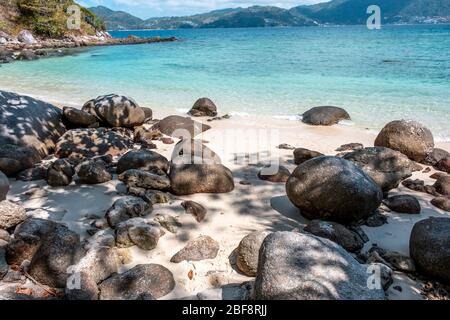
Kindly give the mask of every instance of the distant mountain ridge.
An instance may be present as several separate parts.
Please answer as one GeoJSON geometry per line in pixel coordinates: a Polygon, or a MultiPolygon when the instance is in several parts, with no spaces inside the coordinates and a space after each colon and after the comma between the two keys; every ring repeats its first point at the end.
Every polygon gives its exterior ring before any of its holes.
{"type": "Polygon", "coordinates": [[[383,23],[450,23],[450,0],[334,0],[314,5],[302,5],[290,9],[286,9],[270,6],[255,6],[247,8],[234,8],[217,10],[206,13],[189,16],[152,18],[144,20],[122,11],[114,11],[102,6],[90,8],[92,12],[103,19],[110,30],[137,29],[169,29],[192,28],[227,28],[250,27],[275,27],[298,26],[311,26],[325,24],[364,24],[368,17],[366,10],[371,5],[378,5],[381,9],[383,23]]]}

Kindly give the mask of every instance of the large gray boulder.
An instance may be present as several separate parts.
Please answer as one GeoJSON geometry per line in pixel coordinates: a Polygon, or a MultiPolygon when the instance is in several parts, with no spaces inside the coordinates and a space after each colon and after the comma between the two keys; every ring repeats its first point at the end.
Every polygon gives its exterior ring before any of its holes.
{"type": "Polygon", "coordinates": [[[32,33],[28,30],[21,30],[17,36],[17,40],[22,43],[29,45],[36,44],[37,42],[35,38],[32,33]]]}
{"type": "Polygon", "coordinates": [[[170,293],[175,287],[175,281],[172,274],[168,269],[161,265],[153,264],[148,264],[144,265],[139,265],[121,274],[116,274],[105,280],[99,286],[101,300],[137,300],[158,299],[170,293]]]}
{"type": "Polygon", "coordinates": [[[55,155],[59,158],[91,158],[97,156],[109,155],[114,156],[124,153],[133,144],[130,138],[120,132],[104,128],[82,128],[67,131],[58,141],[57,143],[55,155]]]}
{"type": "Polygon", "coordinates": [[[56,288],[65,288],[69,274],[69,267],[76,265],[85,253],[81,245],[80,238],[78,234],[68,229],[66,226],[58,224],[52,231],[44,235],[38,248],[31,261],[29,268],[29,274],[35,279],[41,283],[56,288]]]}
{"type": "Polygon", "coordinates": [[[424,162],[427,158],[429,154],[433,152],[434,146],[434,139],[430,130],[421,124],[417,122],[409,120],[400,120],[398,121],[393,121],[387,124],[380,132],[375,141],[375,146],[384,147],[399,151],[407,156],[411,159],[418,162],[424,162]]]}
{"type": "Polygon", "coordinates": [[[338,107],[330,106],[322,106],[320,107],[315,107],[309,110],[302,115],[303,116],[302,120],[303,122],[311,125],[315,125],[330,126],[336,124],[342,120],[350,120],[350,115],[343,109],[338,107]]]}
{"type": "Polygon", "coordinates": [[[173,256],[170,261],[174,263],[179,263],[183,261],[199,261],[208,259],[212,259],[216,258],[220,247],[219,243],[210,237],[208,236],[201,236],[191,241],[189,241],[187,245],[173,256]]]}
{"type": "Polygon", "coordinates": [[[0,201],[1,201],[5,200],[8,192],[9,192],[10,186],[9,181],[6,175],[1,171],[0,172],[0,201]]]}
{"type": "Polygon", "coordinates": [[[418,270],[426,275],[449,284],[450,284],[450,218],[428,218],[430,219],[422,220],[415,224],[411,233],[410,244],[410,254],[415,263],[418,270]]]}
{"type": "Polygon", "coordinates": [[[385,192],[398,187],[401,181],[412,176],[415,165],[407,156],[397,151],[383,147],[370,147],[358,150],[346,154],[342,158],[353,162],[371,177],[382,189],[385,192]]]}
{"type": "Polygon", "coordinates": [[[341,247],[326,239],[300,233],[290,232],[277,232],[269,235],[264,241],[260,251],[258,272],[255,283],[255,298],[259,300],[382,300],[386,298],[382,288],[369,289],[370,275],[367,271],[367,267],[358,263],[354,258],[341,247]]]}
{"type": "Polygon", "coordinates": [[[117,167],[117,173],[120,174],[128,170],[132,169],[147,170],[151,170],[158,169],[164,172],[168,172],[170,165],[169,161],[165,157],[158,153],[150,150],[133,150],[128,152],[119,159],[117,167]]]}
{"type": "Polygon", "coordinates": [[[256,231],[249,234],[242,239],[237,249],[236,256],[236,265],[239,270],[246,275],[251,277],[255,277],[257,275],[257,271],[259,258],[259,252],[264,239],[271,233],[266,231],[256,231]]]}
{"type": "Polygon", "coordinates": [[[210,126],[193,120],[189,117],[183,117],[174,115],[172,116],[168,116],[157,123],[151,128],[158,130],[162,133],[176,138],[181,138],[190,139],[201,133],[210,129],[210,126]]]}
{"type": "Polygon", "coordinates": [[[119,180],[126,184],[128,188],[133,187],[137,187],[146,189],[157,190],[165,190],[169,189],[170,185],[170,181],[166,174],[161,175],[141,170],[131,169],[126,171],[119,175],[119,180]]]}
{"type": "Polygon", "coordinates": [[[10,144],[0,145],[0,170],[9,177],[15,177],[16,175],[24,170],[31,168],[37,163],[41,161],[41,156],[37,150],[31,147],[26,147],[10,144]]]}
{"type": "Polygon", "coordinates": [[[133,127],[138,126],[144,123],[146,118],[144,110],[131,98],[120,95],[112,94],[109,95],[101,96],[89,101],[82,107],[82,111],[92,114],[102,122],[107,124],[112,127],[133,127]]]}
{"type": "Polygon", "coordinates": [[[48,103],[28,97],[9,92],[0,91],[0,146],[6,144],[12,144],[24,147],[29,147],[38,151],[41,156],[45,156],[49,154],[54,150],[56,142],[66,129],[62,122],[62,110],[48,103]]]}
{"type": "Polygon", "coordinates": [[[324,156],[309,160],[296,168],[289,179],[286,185],[287,194],[292,203],[300,209],[302,215],[309,219],[321,219],[339,222],[348,223],[367,218],[374,213],[381,203],[383,195],[379,186],[375,183],[373,179],[351,162],[337,157],[324,156]]]}
{"type": "Polygon", "coordinates": [[[232,172],[224,166],[220,164],[186,164],[184,165],[172,165],[169,174],[172,192],[176,195],[188,195],[198,193],[227,193],[234,190],[234,182],[232,172]]]}

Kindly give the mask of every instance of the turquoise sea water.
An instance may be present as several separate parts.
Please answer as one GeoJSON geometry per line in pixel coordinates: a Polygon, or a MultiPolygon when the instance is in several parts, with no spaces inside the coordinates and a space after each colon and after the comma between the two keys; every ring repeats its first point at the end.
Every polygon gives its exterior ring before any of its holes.
{"type": "Polygon", "coordinates": [[[344,107],[351,114],[354,126],[377,130],[390,120],[404,118],[419,120],[430,127],[438,139],[450,141],[450,26],[386,26],[379,30],[371,31],[362,26],[321,28],[315,27],[292,28],[226,29],[114,32],[114,37],[125,37],[131,34],[142,36],[177,36],[180,42],[145,45],[90,48],[72,56],[4,65],[0,66],[0,87],[51,98],[63,103],[80,102],[107,93],[123,93],[136,99],[140,104],[157,108],[188,110],[197,98],[207,96],[216,101],[222,113],[229,112],[252,115],[263,115],[292,118],[316,105],[334,105],[344,107]]]}

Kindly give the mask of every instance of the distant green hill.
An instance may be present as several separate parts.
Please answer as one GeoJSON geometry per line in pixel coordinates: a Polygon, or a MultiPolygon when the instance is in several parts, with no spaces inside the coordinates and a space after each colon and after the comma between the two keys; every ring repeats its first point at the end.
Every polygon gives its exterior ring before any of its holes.
{"type": "Polygon", "coordinates": [[[82,16],[81,27],[80,31],[68,30],[67,25],[67,20],[69,16],[67,12],[67,8],[76,3],[72,0],[48,0],[44,1],[40,0],[0,0],[0,30],[12,34],[18,33],[21,29],[28,29],[38,35],[56,38],[75,33],[88,34],[90,35],[95,34],[96,30],[104,30],[105,26],[102,20],[89,10],[80,6],[82,16]]]}
{"type": "Polygon", "coordinates": [[[253,27],[286,26],[299,26],[325,24],[364,24],[368,18],[367,9],[371,4],[380,6],[384,23],[399,23],[406,22],[417,23],[450,22],[450,0],[335,0],[327,2],[311,5],[298,6],[288,10],[276,7],[264,6],[255,6],[247,8],[239,8],[218,10],[207,13],[181,17],[166,17],[143,20],[124,12],[117,12],[104,7],[89,8],[105,21],[108,29],[168,29],[191,28],[220,28],[253,27]]]}

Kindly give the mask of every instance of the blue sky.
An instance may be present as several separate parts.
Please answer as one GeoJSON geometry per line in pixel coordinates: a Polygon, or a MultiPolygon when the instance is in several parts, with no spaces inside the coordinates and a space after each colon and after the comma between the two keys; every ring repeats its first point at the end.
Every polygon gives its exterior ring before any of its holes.
{"type": "Polygon", "coordinates": [[[254,5],[271,5],[285,8],[289,8],[303,4],[309,4],[328,1],[330,0],[78,0],[77,2],[82,5],[88,7],[100,5],[106,6],[114,10],[122,10],[142,18],[165,16],[169,16],[188,15],[210,11],[216,9],[240,7],[246,7],[254,5]]]}

